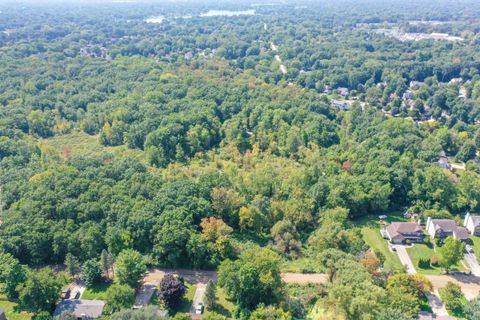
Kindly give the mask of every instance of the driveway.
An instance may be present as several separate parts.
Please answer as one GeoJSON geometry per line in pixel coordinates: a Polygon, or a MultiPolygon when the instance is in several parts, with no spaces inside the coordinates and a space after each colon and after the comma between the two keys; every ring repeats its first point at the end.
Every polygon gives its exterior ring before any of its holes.
{"type": "Polygon", "coordinates": [[[152,297],[155,292],[157,285],[156,283],[151,282],[149,283],[144,283],[140,288],[136,296],[135,301],[133,308],[138,309],[144,307],[148,305],[152,297]]]}
{"type": "Polygon", "coordinates": [[[206,288],[206,284],[200,283],[198,283],[196,289],[193,299],[192,304],[190,311],[191,314],[195,314],[195,307],[199,304],[201,303],[204,304],[203,302],[205,294],[206,288]]]}
{"type": "Polygon", "coordinates": [[[401,245],[392,245],[392,247],[396,249],[397,254],[401,262],[406,268],[407,273],[410,274],[416,274],[416,271],[414,266],[406,250],[407,246],[401,245]]]}
{"type": "Polygon", "coordinates": [[[465,253],[464,256],[464,258],[468,265],[473,275],[477,277],[480,277],[480,266],[474,254],[470,253],[465,253]]]}
{"type": "Polygon", "coordinates": [[[438,291],[436,291],[432,293],[427,293],[426,296],[434,314],[438,317],[439,316],[448,316],[448,313],[444,305],[439,297],[438,291]]]}

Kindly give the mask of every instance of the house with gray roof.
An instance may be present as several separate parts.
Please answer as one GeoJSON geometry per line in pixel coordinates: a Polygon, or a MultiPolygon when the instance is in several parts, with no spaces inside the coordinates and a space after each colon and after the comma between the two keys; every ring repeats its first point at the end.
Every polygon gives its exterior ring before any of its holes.
{"type": "Polygon", "coordinates": [[[100,300],[92,300],[70,299],[66,299],[60,301],[56,308],[54,312],[54,317],[57,317],[66,312],[73,314],[77,319],[94,319],[99,318],[102,314],[105,302],[100,300]]]}
{"type": "Polygon", "coordinates": [[[7,320],[6,315],[3,309],[0,308],[0,320],[7,320]]]}
{"type": "Polygon", "coordinates": [[[465,217],[464,220],[464,226],[470,233],[471,234],[476,236],[480,236],[480,216],[478,215],[472,215],[468,212],[465,217]]]}
{"type": "Polygon", "coordinates": [[[456,239],[463,241],[468,239],[469,235],[468,230],[464,227],[458,226],[454,220],[448,219],[432,219],[429,217],[426,224],[426,231],[432,239],[442,239],[451,236],[456,239]]]}
{"type": "Polygon", "coordinates": [[[391,243],[397,244],[401,244],[407,242],[423,242],[424,237],[424,233],[420,225],[414,222],[393,222],[385,228],[385,234],[391,243]]]}

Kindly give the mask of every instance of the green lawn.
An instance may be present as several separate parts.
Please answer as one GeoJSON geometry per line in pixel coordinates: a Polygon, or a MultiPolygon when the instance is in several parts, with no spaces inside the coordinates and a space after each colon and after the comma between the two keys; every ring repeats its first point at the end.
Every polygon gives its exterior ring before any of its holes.
{"type": "Polygon", "coordinates": [[[92,287],[85,290],[81,297],[82,299],[93,300],[106,300],[106,292],[109,287],[112,284],[103,282],[95,285],[92,287]]]}
{"type": "Polygon", "coordinates": [[[318,261],[312,258],[307,257],[303,257],[298,259],[286,261],[282,263],[280,267],[282,272],[307,273],[320,273],[324,271],[318,263],[318,261]]]}
{"type": "MultiPolygon", "coordinates": [[[[381,224],[378,218],[379,215],[370,215],[359,218],[352,221],[352,227],[357,227],[361,228],[361,232],[366,243],[373,251],[381,253],[385,258],[384,267],[386,271],[404,270],[404,267],[401,263],[397,255],[389,249],[387,240],[383,239],[380,233],[381,224]]],[[[395,212],[386,213],[388,218],[385,221],[389,223],[395,221],[408,221],[403,216],[403,212],[397,211],[395,212]]]]}
{"type": "Polygon", "coordinates": [[[15,310],[17,305],[17,303],[13,302],[7,300],[6,296],[0,294],[0,308],[4,310],[6,314],[8,320],[30,320],[32,317],[32,315],[28,313],[24,312],[19,312],[15,310]]]}
{"type": "MultiPolygon", "coordinates": [[[[418,273],[429,275],[437,275],[442,274],[442,268],[438,266],[429,266],[431,267],[426,269],[418,267],[418,263],[420,259],[429,259],[433,256],[439,256],[438,252],[435,251],[432,244],[417,243],[413,245],[413,247],[406,249],[418,273]]],[[[466,271],[465,267],[460,263],[452,268],[452,271],[466,271]]]]}
{"type": "Polygon", "coordinates": [[[392,252],[388,247],[388,242],[381,236],[379,227],[377,228],[363,227],[361,231],[363,236],[364,240],[371,249],[375,252],[380,252],[385,258],[384,269],[387,271],[404,270],[404,267],[400,261],[396,253],[392,252]]]}
{"type": "Polygon", "coordinates": [[[211,310],[205,310],[205,316],[210,314],[214,312],[223,316],[227,319],[233,319],[232,314],[235,307],[235,306],[234,302],[230,300],[223,289],[219,288],[217,288],[217,304],[214,309],[215,310],[209,311],[211,310]]]}
{"type": "Polygon", "coordinates": [[[185,282],[185,284],[187,288],[187,292],[184,298],[182,303],[175,312],[184,313],[189,313],[192,305],[193,299],[196,289],[196,285],[193,285],[185,282]]]}

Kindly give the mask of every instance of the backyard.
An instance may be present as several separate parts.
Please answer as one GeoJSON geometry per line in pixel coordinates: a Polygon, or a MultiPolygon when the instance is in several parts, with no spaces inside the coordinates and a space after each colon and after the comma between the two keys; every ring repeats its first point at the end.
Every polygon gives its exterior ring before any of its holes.
{"type": "MultiPolygon", "coordinates": [[[[384,268],[387,271],[403,270],[404,268],[396,254],[389,249],[388,242],[384,239],[380,233],[381,224],[378,216],[370,215],[354,220],[352,226],[361,228],[361,232],[366,243],[374,252],[382,254],[385,257],[384,268]]],[[[397,212],[399,211],[386,214],[387,217],[384,221],[388,223],[395,221],[408,221],[403,216],[403,212],[397,212]]]]}
{"type": "Polygon", "coordinates": [[[8,320],[30,320],[32,316],[29,313],[25,312],[17,312],[15,309],[17,305],[15,302],[12,302],[8,301],[5,295],[0,294],[0,308],[4,310],[6,314],[8,320]]]}

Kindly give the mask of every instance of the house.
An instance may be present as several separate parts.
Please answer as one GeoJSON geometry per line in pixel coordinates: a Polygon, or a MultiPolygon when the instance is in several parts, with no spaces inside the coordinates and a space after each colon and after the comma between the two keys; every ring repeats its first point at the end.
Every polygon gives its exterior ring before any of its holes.
{"type": "Polygon", "coordinates": [[[426,231],[433,240],[437,238],[442,239],[451,236],[456,239],[464,241],[468,239],[469,234],[467,229],[464,227],[458,226],[454,220],[448,219],[432,219],[429,217],[426,224],[426,231]]]}
{"type": "Polygon", "coordinates": [[[412,242],[423,242],[424,234],[421,226],[416,223],[412,222],[393,222],[385,228],[385,234],[390,241],[395,244],[401,244],[407,242],[407,241],[412,242]]]}
{"type": "Polygon", "coordinates": [[[451,170],[452,168],[450,164],[448,162],[448,158],[446,157],[440,157],[437,164],[441,167],[447,170],[451,170]]]}
{"type": "Polygon", "coordinates": [[[105,302],[100,300],[62,300],[57,306],[54,312],[54,317],[59,316],[65,312],[71,313],[78,319],[94,319],[99,318],[102,314],[105,302]]]}
{"type": "Polygon", "coordinates": [[[331,104],[332,106],[333,107],[338,110],[348,110],[350,107],[350,103],[346,101],[332,100],[331,104]]]}
{"type": "Polygon", "coordinates": [[[327,94],[331,94],[332,92],[332,87],[328,85],[324,85],[323,88],[323,93],[327,94]]]}
{"type": "Polygon", "coordinates": [[[340,87],[336,89],[337,94],[341,95],[341,96],[345,97],[347,96],[349,92],[348,88],[340,87]]]}
{"type": "Polygon", "coordinates": [[[421,89],[419,88],[425,84],[423,82],[415,81],[410,81],[410,83],[409,87],[414,90],[416,90],[421,89]]]}
{"type": "Polygon", "coordinates": [[[409,90],[408,90],[404,92],[402,96],[402,100],[407,100],[412,99],[414,95],[413,96],[413,92],[409,90]]]}
{"type": "Polygon", "coordinates": [[[473,235],[480,236],[480,216],[478,215],[471,215],[468,211],[464,219],[464,227],[466,227],[469,232],[473,235]]]}
{"type": "Polygon", "coordinates": [[[463,78],[459,77],[461,78],[452,78],[449,82],[449,84],[455,85],[459,85],[463,84],[463,78]]]}
{"type": "Polygon", "coordinates": [[[3,309],[0,308],[0,320],[7,320],[6,315],[3,309]]]}

